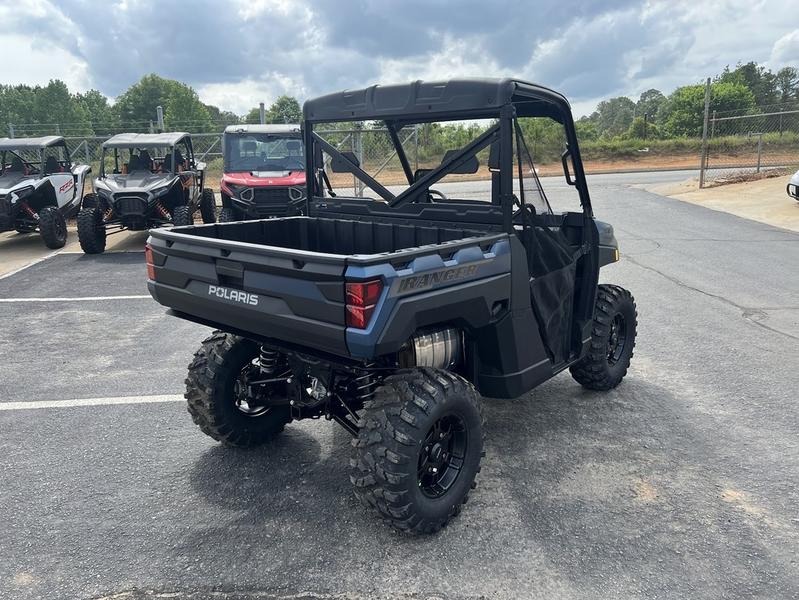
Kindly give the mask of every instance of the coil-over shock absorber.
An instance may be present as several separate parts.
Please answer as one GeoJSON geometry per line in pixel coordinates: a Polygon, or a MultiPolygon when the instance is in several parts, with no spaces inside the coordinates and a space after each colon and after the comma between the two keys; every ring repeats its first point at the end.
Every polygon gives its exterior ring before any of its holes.
{"type": "MultiPolygon", "coordinates": [[[[373,398],[378,383],[374,375],[368,370],[364,370],[354,378],[353,383],[354,399],[361,405],[369,401],[373,398]]],[[[371,366],[373,365],[367,365],[367,369],[371,366]]]]}
{"type": "Polygon", "coordinates": [[[260,349],[258,363],[262,373],[265,375],[270,376],[274,374],[278,365],[279,357],[280,357],[279,352],[271,348],[262,345],[260,349]]]}

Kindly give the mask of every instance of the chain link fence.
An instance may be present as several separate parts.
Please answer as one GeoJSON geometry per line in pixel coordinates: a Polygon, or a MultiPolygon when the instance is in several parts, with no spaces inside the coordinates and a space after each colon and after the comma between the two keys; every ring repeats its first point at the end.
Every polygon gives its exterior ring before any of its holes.
{"type": "Polygon", "coordinates": [[[765,107],[745,113],[709,113],[707,127],[708,135],[701,163],[701,181],[705,187],[762,177],[788,174],[799,168],[799,111],[794,104],[765,107]]]}

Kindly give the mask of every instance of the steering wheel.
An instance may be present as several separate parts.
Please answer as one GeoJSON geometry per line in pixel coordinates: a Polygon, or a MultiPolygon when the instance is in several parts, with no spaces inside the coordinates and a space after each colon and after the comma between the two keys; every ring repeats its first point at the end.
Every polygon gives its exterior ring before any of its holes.
{"type": "MultiPolygon", "coordinates": [[[[442,200],[448,200],[448,197],[442,192],[441,191],[430,188],[429,190],[428,188],[428,196],[433,196],[433,195],[437,196],[442,200]]],[[[430,201],[432,201],[432,198],[430,198],[430,201]]]]}

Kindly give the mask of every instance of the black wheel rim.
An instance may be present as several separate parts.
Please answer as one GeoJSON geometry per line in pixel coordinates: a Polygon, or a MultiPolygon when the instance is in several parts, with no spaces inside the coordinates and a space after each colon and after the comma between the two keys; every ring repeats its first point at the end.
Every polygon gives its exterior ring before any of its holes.
{"type": "Polygon", "coordinates": [[[610,327],[610,331],[608,339],[607,357],[609,365],[614,365],[620,360],[625,348],[627,337],[627,329],[626,320],[621,313],[617,313],[612,320],[610,327]]]}
{"type": "Polygon", "coordinates": [[[431,498],[437,498],[443,496],[454,484],[459,476],[465,461],[468,438],[466,426],[462,418],[454,414],[448,414],[438,419],[428,432],[421,446],[418,464],[418,485],[424,495],[431,498]]]}
{"type": "Polygon", "coordinates": [[[249,381],[259,378],[260,370],[256,362],[254,361],[247,364],[241,371],[239,376],[234,383],[233,394],[234,405],[238,412],[249,418],[259,417],[269,412],[270,407],[258,403],[249,381]]]}

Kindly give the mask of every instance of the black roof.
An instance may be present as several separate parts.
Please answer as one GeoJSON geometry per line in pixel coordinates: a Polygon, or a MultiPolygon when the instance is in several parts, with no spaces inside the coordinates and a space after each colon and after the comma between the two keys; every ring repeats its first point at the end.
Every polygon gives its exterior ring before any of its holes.
{"type": "Polygon", "coordinates": [[[311,99],[305,102],[303,109],[305,119],[312,122],[379,120],[415,122],[497,117],[502,106],[510,104],[515,105],[518,116],[548,116],[560,121],[563,114],[570,114],[570,105],[564,96],[543,86],[515,79],[455,79],[444,81],[416,81],[404,84],[377,85],[355,90],[347,90],[311,99]]]}

